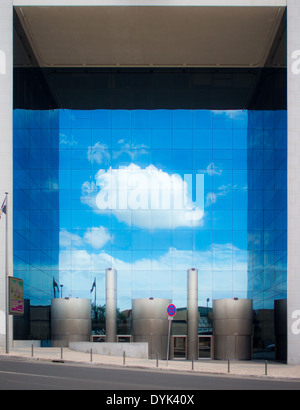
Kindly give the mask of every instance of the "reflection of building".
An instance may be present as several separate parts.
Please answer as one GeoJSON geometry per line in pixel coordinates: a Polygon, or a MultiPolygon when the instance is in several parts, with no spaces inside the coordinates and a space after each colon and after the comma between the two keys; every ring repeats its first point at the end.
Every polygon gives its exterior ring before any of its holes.
{"type": "MultiPolygon", "coordinates": [[[[10,225],[9,238],[13,237],[9,263],[17,277],[24,279],[26,297],[32,307],[49,306],[53,293],[53,279],[63,287],[64,296],[89,298],[92,281],[97,277],[97,305],[105,304],[105,269],[118,269],[117,306],[120,311],[131,309],[132,299],[151,297],[169,299],[184,311],[187,304],[186,270],[192,266],[198,269],[198,304],[211,309],[213,299],[251,298],[255,315],[254,351],[260,356],[270,357],[265,348],[275,343],[274,301],[287,299],[289,362],[298,361],[296,336],[291,329],[291,313],[296,310],[299,291],[292,279],[299,265],[295,249],[298,201],[292,193],[297,190],[296,164],[298,160],[297,123],[297,59],[287,59],[287,32],[291,48],[300,49],[293,27],[297,27],[297,7],[292,0],[282,0],[254,6],[249,0],[241,0],[242,7],[202,7],[198,4],[166,7],[163,0],[150,8],[141,0],[128,7],[108,6],[99,1],[98,6],[60,8],[51,0],[46,0],[47,12],[33,0],[3,0],[0,14],[5,21],[3,38],[0,42],[0,71],[0,86],[3,93],[0,108],[4,131],[0,150],[1,162],[0,192],[10,191],[14,223],[10,225]],[[288,141],[292,150],[287,157],[288,141]],[[12,56],[15,74],[12,78],[12,56]],[[288,277],[288,255],[291,273],[288,277]],[[143,26],[143,35],[136,36],[143,26]],[[14,31],[14,46],[10,39],[14,31]]],[[[201,313],[198,334],[211,335],[209,323],[201,313]]],[[[15,321],[14,336],[26,338],[18,317],[15,321]]],[[[284,337],[285,333],[277,329],[277,335],[284,337]]],[[[3,236],[3,218],[0,223],[3,236]]]]}
{"type": "MultiPolygon", "coordinates": [[[[13,252],[14,276],[23,278],[25,286],[25,297],[30,305],[30,332],[25,338],[49,339],[50,332],[45,332],[43,328],[45,323],[50,317],[42,319],[42,311],[50,308],[53,291],[53,278],[58,277],[59,219],[58,162],[59,158],[58,147],[58,116],[55,111],[45,110],[15,110],[14,115],[14,187],[13,194],[14,198],[13,239],[13,252]],[[37,319],[39,312],[41,313],[41,320],[37,319]]],[[[15,327],[14,331],[18,333],[19,318],[15,318],[15,327]]],[[[34,98],[39,99],[39,93],[32,93],[32,103],[35,104],[34,98]]]]}
{"type": "Polygon", "coordinates": [[[20,316],[16,316],[14,319],[14,335],[13,333],[14,340],[37,340],[42,341],[42,345],[48,345],[51,339],[51,310],[50,306],[45,305],[41,306],[37,305],[30,305],[30,300],[26,298],[25,303],[24,315],[20,316]]]}
{"type": "MultiPolygon", "coordinates": [[[[198,334],[201,335],[212,335],[212,321],[211,316],[212,308],[207,309],[206,307],[200,307],[199,305],[198,309],[199,313],[198,334]]],[[[187,335],[187,308],[178,308],[177,311],[176,316],[173,321],[172,328],[172,335],[187,335]]]]}

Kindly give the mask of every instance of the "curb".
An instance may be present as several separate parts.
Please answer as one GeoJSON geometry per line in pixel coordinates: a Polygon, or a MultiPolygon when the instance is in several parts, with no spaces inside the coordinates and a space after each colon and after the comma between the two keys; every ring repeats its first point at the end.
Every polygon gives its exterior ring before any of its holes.
{"type": "Polygon", "coordinates": [[[262,375],[254,374],[237,373],[230,371],[230,372],[215,370],[212,368],[211,370],[205,369],[180,369],[164,367],[150,367],[146,365],[136,364],[129,364],[101,363],[93,361],[90,362],[85,360],[49,358],[50,357],[30,357],[22,355],[4,354],[0,354],[0,359],[7,359],[27,361],[44,362],[55,364],[60,364],[84,366],[91,367],[124,369],[129,370],[136,370],[152,372],[179,373],[185,376],[185,374],[198,376],[225,377],[249,379],[274,380],[282,381],[299,382],[300,380],[300,376],[281,376],[261,374],[262,375]]]}

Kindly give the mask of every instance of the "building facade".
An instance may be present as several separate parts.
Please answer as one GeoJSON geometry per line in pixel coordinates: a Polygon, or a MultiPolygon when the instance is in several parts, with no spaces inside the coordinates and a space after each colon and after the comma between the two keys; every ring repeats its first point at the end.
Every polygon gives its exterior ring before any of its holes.
{"type": "Polygon", "coordinates": [[[117,304],[119,312],[119,334],[130,333],[130,321],[127,314],[134,298],[168,298],[181,310],[187,307],[186,271],[193,266],[198,270],[198,304],[207,329],[213,300],[227,298],[247,298],[253,300],[253,358],[281,358],[290,363],[299,363],[298,297],[300,290],[297,272],[300,262],[297,251],[298,225],[298,159],[300,51],[298,23],[300,8],[295,1],[231,1],[200,1],[183,5],[171,2],[137,2],[125,4],[96,1],[84,2],[17,0],[2,2],[0,16],[3,21],[0,48],[1,125],[2,129],[0,189],[3,197],[8,192],[8,246],[6,259],[5,214],[0,221],[2,250],[1,255],[0,341],[4,345],[7,333],[5,311],[5,272],[25,280],[25,315],[11,319],[9,339],[37,339],[48,345],[50,338],[50,306],[52,297],[90,298],[96,309],[105,306],[105,269],[117,269],[117,304]]]}

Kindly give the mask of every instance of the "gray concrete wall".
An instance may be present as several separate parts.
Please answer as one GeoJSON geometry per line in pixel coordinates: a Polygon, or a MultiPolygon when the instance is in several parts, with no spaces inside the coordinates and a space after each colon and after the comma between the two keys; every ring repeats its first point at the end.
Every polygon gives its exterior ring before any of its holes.
{"type": "Polygon", "coordinates": [[[74,342],[69,342],[69,348],[73,350],[82,352],[86,353],[90,353],[91,349],[93,354],[105,355],[112,356],[117,356],[122,357],[124,351],[126,357],[135,358],[148,359],[148,343],[105,343],[74,342]]]}
{"type": "Polygon", "coordinates": [[[300,0],[288,0],[287,14],[288,40],[288,137],[288,313],[288,363],[295,364],[300,364],[300,252],[299,248],[300,228],[300,0]]]}
{"type": "MultiPolygon", "coordinates": [[[[5,191],[9,192],[9,218],[8,241],[9,246],[8,253],[8,267],[9,275],[13,276],[12,239],[12,144],[13,140],[12,137],[13,133],[12,118],[13,96],[12,92],[13,88],[13,35],[12,4],[11,0],[1,0],[0,5],[0,207],[5,197],[5,191]]],[[[5,215],[0,219],[0,345],[4,346],[6,342],[5,309],[5,215]]],[[[11,331],[10,333],[10,342],[11,340],[11,331]]]]}

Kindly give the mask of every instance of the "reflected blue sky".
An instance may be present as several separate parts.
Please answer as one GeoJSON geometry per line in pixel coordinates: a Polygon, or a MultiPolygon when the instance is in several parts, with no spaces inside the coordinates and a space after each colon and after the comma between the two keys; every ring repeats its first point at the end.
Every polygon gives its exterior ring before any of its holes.
{"type": "Polygon", "coordinates": [[[199,269],[199,297],[204,305],[207,298],[240,296],[247,297],[247,141],[248,111],[164,110],[138,110],[134,111],[120,110],[75,111],[65,110],[59,112],[59,134],[60,252],[60,280],[64,285],[64,291],[73,296],[86,296],[94,277],[100,285],[99,298],[104,303],[103,285],[105,268],[114,267],[118,272],[118,303],[121,309],[130,308],[132,297],[169,297],[179,306],[186,306],[186,272],[191,266],[199,269]]]}
{"type": "Polygon", "coordinates": [[[253,298],[255,307],[267,306],[277,298],[284,298],[286,291],[286,176],[287,162],[286,140],[286,111],[257,111],[161,110],[72,110],[38,111],[14,110],[14,264],[15,276],[23,278],[25,283],[25,296],[34,304],[47,304],[52,296],[52,277],[63,286],[63,296],[94,298],[90,291],[95,277],[97,281],[97,304],[105,304],[105,269],[112,267],[118,270],[118,307],[122,310],[131,308],[131,299],[143,297],[169,297],[178,308],[186,306],[186,271],[193,266],[199,270],[198,306],[206,306],[206,301],[220,298],[243,297],[253,298]]]}

